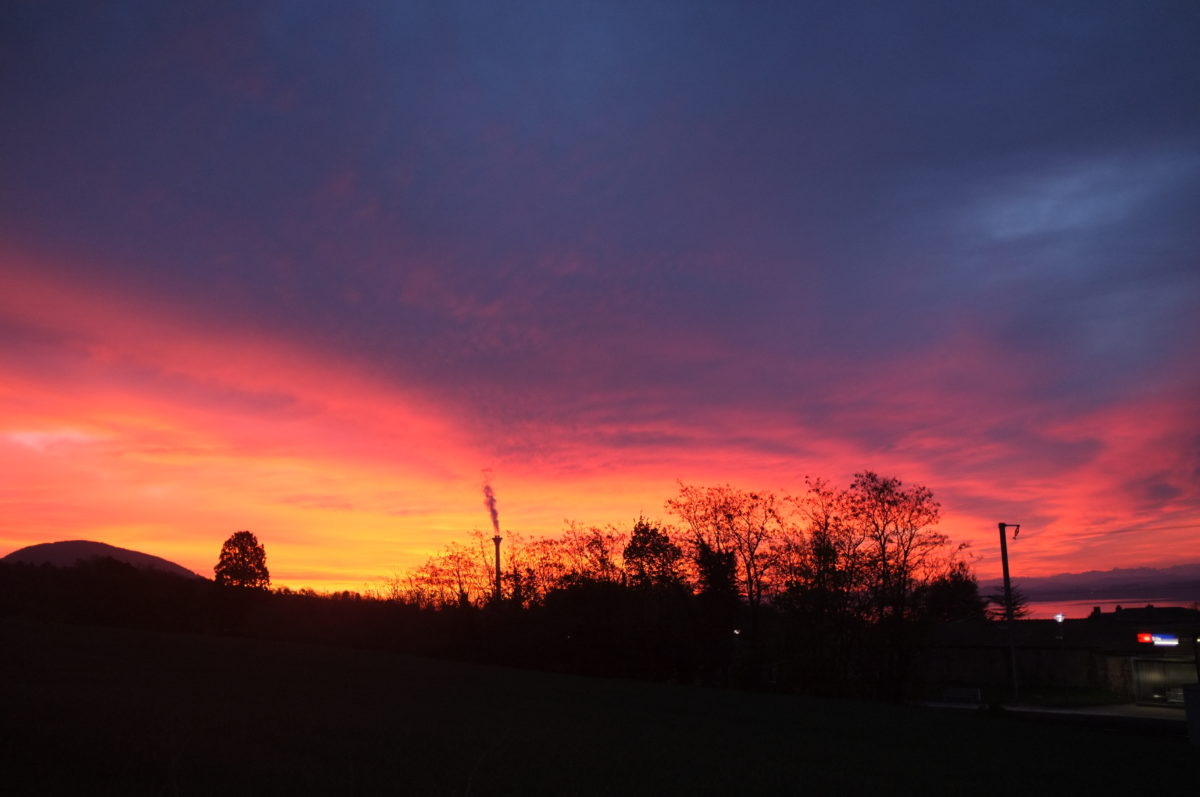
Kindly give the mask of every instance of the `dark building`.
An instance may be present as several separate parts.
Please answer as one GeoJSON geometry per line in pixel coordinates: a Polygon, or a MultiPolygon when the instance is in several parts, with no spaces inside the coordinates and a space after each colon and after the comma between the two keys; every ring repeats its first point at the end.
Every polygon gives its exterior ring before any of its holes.
{"type": "MultiPolygon", "coordinates": [[[[1014,630],[1018,676],[1022,691],[1095,690],[1140,703],[1183,707],[1183,685],[1198,682],[1197,641],[1200,636],[1200,611],[1186,608],[1146,606],[1103,613],[1096,609],[1090,617],[1080,620],[1017,620],[1014,630]]],[[[1009,683],[1008,631],[1003,622],[946,623],[932,628],[917,658],[918,689],[929,698],[946,692],[974,688],[1002,700],[1009,683]]]]}

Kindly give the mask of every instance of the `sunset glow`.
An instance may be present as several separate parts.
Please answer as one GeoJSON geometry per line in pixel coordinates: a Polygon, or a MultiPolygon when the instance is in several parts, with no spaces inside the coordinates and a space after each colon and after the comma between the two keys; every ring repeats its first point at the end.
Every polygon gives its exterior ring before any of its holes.
{"type": "Polygon", "coordinates": [[[1162,19],[1153,65],[1136,58],[1145,42],[1102,13],[1091,38],[1060,19],[1023,17],[1013,34],[980,20],[898,22],[899,32],[926,37],[921,53],[891,64],[881,20],[852,36],[840,16],[817,46],[839,66],[818,76],[805,62],[803,35],[769,20],[687,12],[520,12],[483,26],[439,10],[319,17],[290,10],[213,12],[203,18],[129,23],[100,9],[64,14],[31,5],[5,40],[24,69],[2,79],[12,121],[0,218],[0,554],[38,542],[85,538],[159,555],[210,577],[223,539],[249,528],[265,546],[274,584],[359,590],[490,523],[479,489],[490,468],[503,530],[556,535],[568,521],[628,529],[639,514],[660,519],[679,482],[800,492],[807,474],[843,483],[865,468],[930,487],[943,507],[942,530],[971,547],[981,578],[999,574],[997,521],[1022,524],[1009,555],[1024,576],[1200,561],[1200,140],[1197,104],[1163,87],[1194,64],[1185,31],[1162,19]],[[1099,95],[1083,108],[1069,77],[1086,73],[1099,95]]]}

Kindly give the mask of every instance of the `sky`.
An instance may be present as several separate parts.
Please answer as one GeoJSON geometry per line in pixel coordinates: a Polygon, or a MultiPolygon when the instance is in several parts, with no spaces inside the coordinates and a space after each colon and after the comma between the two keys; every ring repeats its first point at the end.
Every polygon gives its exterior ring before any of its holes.
{"type": "Polygon", "coordinates": [[[0,552],[56,539],[93,539],[162,556],[209,576],[226,537],[247,528],[263,541],[275,584],[353,590],[410,567],[474,529],[491,529],[480,486],[488,469],[505,533],[556,534],[569,522],[629,527],[640,514],[669,521],[662,504],[686,482],[800,493],[807,475],[844,485],[864,469],[930,487],[944,509],[940,530],[970,545],[981,578],[999,574],[997,522],[1023,524],[1009,552],[1015,576],[1200,561],[1200,4],[1182,0],[1007,3],[369,2],[98,3],[15,0],[0,16],[0,552]]]}

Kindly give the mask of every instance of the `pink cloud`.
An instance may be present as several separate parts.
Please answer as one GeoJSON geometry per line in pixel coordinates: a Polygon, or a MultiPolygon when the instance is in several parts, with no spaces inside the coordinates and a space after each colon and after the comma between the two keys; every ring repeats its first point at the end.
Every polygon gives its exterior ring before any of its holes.
{"type": "MultiPolygon", "coordinates": [[[[488,522],[477,498],[480,467],[496,467],[502,527],[534,534],[556,533],[567,521],[626,524],[641,513],[660,518],[679,481],[799,491],[807,474],[845,482],[865,468],[932,487],[944,506],[943,528],[957,540],[973,541],[981,576],[996,575],[996,521],[1021,522],[1024,530],[1013,551],[1015,571],[1026,575],[1200,558],[1194,399],[1150,389],[1126,402],[1079,411],[1037,398],[1040,365],[966,333],[895,362],[847,364],[817,355],[789,366],[818,376],[795,395],[739,394],[724,384],[714,395],[687,396],[687,383],[596,378],[612,362],[544,363],[563,380],[557,393],[501,386],[524,402],[518,415],[491,420],[476,403],[440,403],[435,394],[374,374],[364,365],[254,329],[207,323],[203,317],[97,285],[69,285],[11,257],[0,272],[0,322],[13,332],[0,361],[0,464],[11,477],[0,492],[9,510],[0,527],[0,544],[11,548],[52,539],[89,537],[162,555],[206,574],[225,535],[249,527],[267,544],[273,574],[280,583],[356,590],[372,578],[419,563],[429,552],[488,522]],[[564,411],[538,411],[560,401],[564,411]]],[[[718,360],[759,390],[756,370],[781,367],[777,359],[744,357],[715,337],[701,340],[666,334],[642,342],[629,332],[628,347],[641,342],[685,372],[718,360]]],[[[476,402],[499,400],[481,389],[476,402]]]]}

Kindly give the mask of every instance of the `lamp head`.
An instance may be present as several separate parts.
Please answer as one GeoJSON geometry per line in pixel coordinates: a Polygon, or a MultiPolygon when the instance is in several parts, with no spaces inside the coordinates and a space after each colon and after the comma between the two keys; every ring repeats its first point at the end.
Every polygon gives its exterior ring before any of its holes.
{"type": "Polygon", "coordinates": [[[1019,533],[1020,528],[1020,524],[1009,524],[1002,522],[998,524],[999,526],[1000,534],[1004,534],[1007,528],[1014,528],[1013,539],[1016,539],[1019,533]]]}

